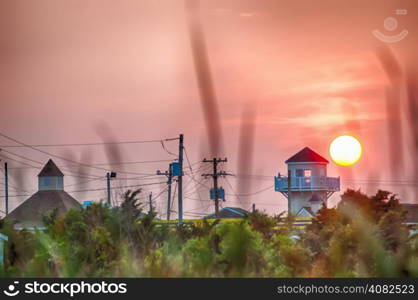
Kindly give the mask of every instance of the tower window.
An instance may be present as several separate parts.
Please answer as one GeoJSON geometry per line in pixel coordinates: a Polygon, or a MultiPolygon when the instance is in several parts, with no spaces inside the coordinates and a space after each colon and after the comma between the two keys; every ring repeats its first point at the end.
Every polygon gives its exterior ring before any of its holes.
{"type": "Polygon", "coordinates": [[[296,177],[310,177],[312,176],[312,172],[311,169],[296,169],[296,177]]]}

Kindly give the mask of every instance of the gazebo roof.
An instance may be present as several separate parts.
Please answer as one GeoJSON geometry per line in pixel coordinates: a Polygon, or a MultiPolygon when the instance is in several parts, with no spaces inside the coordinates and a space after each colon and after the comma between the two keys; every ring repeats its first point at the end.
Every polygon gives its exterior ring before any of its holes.
{"type": "Polygon", "coordinates": [[[52,177],[56,176],[63,177],[64,175],[56,165],[50,158],[48,161],[41,171],[38,175],[38,177],[52,177]]]}
{"type": "Polygon", "coordinates": [[[50,190],[46,191],[38,191],[12,211],[6,218],[16,220],[22,227],[38,227],[43,226],[43,216],[51,211],[56,210],[58,215],[63,214],[70,209],[82,207],[81,206],[78,201],[62,190],[50,190]]]}

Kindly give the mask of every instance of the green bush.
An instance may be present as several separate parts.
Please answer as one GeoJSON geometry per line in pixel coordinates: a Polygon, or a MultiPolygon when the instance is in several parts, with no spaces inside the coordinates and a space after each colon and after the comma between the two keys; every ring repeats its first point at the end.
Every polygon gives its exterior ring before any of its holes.
{"type": "Polygon", "coordinates": [[[370,197],[358,191],[347,190],[337,208],[328,209],[324,206],[303,233],[293,226],[294,216],[281,216],[271,217],[257,211],[236,222],[209,222],[205,220],[201,226],[192,225],[170,226],[156,221],[154,212],[144,213],[137,197],[140,191],[126,191],[122,205],[118,208],[110,208],[101,204],[92,205],[85,209],[72,210],[61,216],[52,213],[44,218],[46,229],[42,231],[13,230],[13,223],[0,219],[0,232],[10,237],[5,247],[5,263],[1,275],[5,277],[216,277],[385,277],[418,276],[418,235],[411,235],[408,228],[404,225],[405,213],[394,195],[381,191],[370,197]]]}

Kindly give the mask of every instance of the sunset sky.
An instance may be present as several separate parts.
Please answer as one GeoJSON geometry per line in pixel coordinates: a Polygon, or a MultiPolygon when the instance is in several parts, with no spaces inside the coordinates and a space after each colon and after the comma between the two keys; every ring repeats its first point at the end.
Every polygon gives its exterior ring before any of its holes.
{"type": "MultiPolygon", "coordinates": [[[[333,138],[343,133],[357,136],[363,145],[363,158],[353,167],[338,167],[331,161],[328,168],[328,176],[341,176],[343,189],[350,187],[370,192],[380,187],[400,194],[405,202],[414,202],[412,190],[416,186],[410,165],[416,164],[406,129],[402,130],[406,168],[395,179],[390,169],[388,148],[386,94],[391,84],[377,54],[382,48],[392,52],[404,71],[417,69],[418,37],[418,1],[271,0],[201,1],[200,15],[205,35],[220,117],[224,147],[219,156],[229,158],[223,169],[238,176],[238,153],[241,117],[246,109],[254,109],[255,136],[252,163],[247,170],[246,193],[256,193],[250,197],[229,196],[223,206],[239,206],[248,209],[252,203],[270,213],[277,213],[287,209],[286,199],[272,188],[257,192],[273,185],[273,175],[286,172],[285,160],[307,145],[329,160],[328,147],[333,138]],[[405,29],[410,32],[404,40],[391,44],[380,41],[371,32],[376,29],[386,34],[395,34],[383,29],[385,17],[395,17],[398,21],[397,33],[405,29]],[[407,15],[395,15],[396,9],[407,9],[407,15]]],[[[0,2],[0,132],[28,144],[90,143],[108,141],[160,140],[184,134],[187,154],[196,171],[196,180],[207,186],[211,185],[210,179],[202,180],[200,171],[210,172],[209,165],[201,167],[198,161],[209,155],[209,147],[190,46],[184,2],[175,0],[111,0],[40,0],[34,1],[6,0],[0,2]]],[[[122,145],[111,154],[101,146],[49,147],[42,150],[89,164],[174,159],[168,152],[178,153],[178,143],[165,142],[166,150],[159,143],[122,145]]],[[[11,184],[26,192],[11,189],[10,194],[30,194],[35,190],[38,170],[9,160],[11,184]]],[[[114,186],[161,181],[166,179],[137,180],[134,173],[153,174],[157,169],[166,170],[168,162],[142,164],[131,164],[112,168],[120,172],[119,177],[132,179],[115,181],[114,186]]],[[[185,186],[185,211],[204,213],[213,211],[208,191],[201,188],[201,202],[195,191],[198,186],[187,176],[185,186]]],[[[66,176],[67,190],[105,188],[105,180],[99,180],[79,186],[85,180],[66,176]]],[[[9,151],[36,161],[47,162],[47,155],[26,148],[4,148],[9,151]]],[[[71,194],[80,201],[105,198],[104,190],[71,194]]],[[[237,184],[240,176],[231,177],[221,183],[230,195],[242,189],[237,184]]],[[[399,100],[402,124],[406,124],[407,109],[403,91],[399,100]]],[[[105,177],[105,170],[83,168],[82,172],[105,177]]],[[[151,189],[156,196],[165,184],[144,188],[144,198],[151,189]]],[[[164,212],[166,195],[162,194],[154,202],[164,212]]],[[[11,197],[12,209],[28,197],[11,197]]],[[[0,137],[0,146],[15,144],[9,140],[0,137]]],[[[65,161],[54,159],[58,166],[69,166],[65,161]]],[[[32,165],[41,166],[35,162],[13,157],[32,165]]],[[[334,195],[331,204],[335,204],[340,196],[334,195]]]]}

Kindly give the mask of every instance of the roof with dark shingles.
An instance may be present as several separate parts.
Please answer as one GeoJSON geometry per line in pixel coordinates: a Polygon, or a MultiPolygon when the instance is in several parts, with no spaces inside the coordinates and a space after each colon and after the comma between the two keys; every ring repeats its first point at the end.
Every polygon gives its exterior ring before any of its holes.
{"type": "Polygon", "coordinates": [[[62,215],[67,211],[73,208],[77,208],[81,207],[78,201],[62,190],[50,190],[46,191],[38,191],[12,211],[5,219],[12,219],[17,221],[20,227],[43,227],[43,216],[48,213],[56,209],[58,215],[62,215]]]}
{"type": "Polygon", "coordinates": [[[284,162],[286,163],[299,162],[314,162],[329,163],[329,161],[308,147],[307,146],[284,162]]]}
{"type": "Polygon", "coordinates": [[[65,176],[50,158],[47,163],[38,175],[40,177],[61,176],[65,176]]]}
{"type": "MultiPolygon", "coordinates": [[[[224,207],[219,211],[218,216],[220,218],[240,218],[245,217],[247,216],[249,212],[243,209],[234,207],[224,207]]],[[[208,215],[204,218],[214,218],[215,216],[215,214],[211,214],[209,215],[208,215]]]]}
{"type": "Polygon", "coordinates": [[[418,223],[418,204],[402,203],[403,208],[407,211],[406,218],[406,222],[409,223],[418,223]]]}

